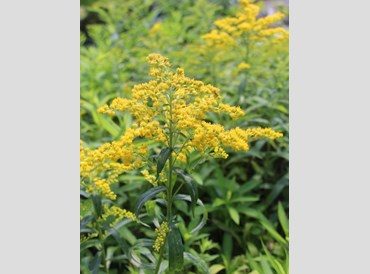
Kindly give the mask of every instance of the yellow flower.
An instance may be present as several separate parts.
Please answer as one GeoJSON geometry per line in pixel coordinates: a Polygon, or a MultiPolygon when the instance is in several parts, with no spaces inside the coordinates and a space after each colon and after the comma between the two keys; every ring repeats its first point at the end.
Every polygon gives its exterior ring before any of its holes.
{"type": "Polygon", "coordinates": [[[158,23],[155,23],[152,27],[149,32],[152,36],[156,34],[160,31],[161,27],[161,26],[160,22],[156,22],[158,23]]]}
{"type": "Polygon", "coordinates": [[[159,252],[162,246],[164,245],[167,235],[170,231],[170,229],[167,222],[163,222],[159,227],[155,229],[155,232],[157,235],[153,248],[156,252],[159,252]]]}
{"type": "Polygon", "coordinates": [[[237,68],[238,71],[242,70],[246,70],[250,68],[250,64],[248,64],[243,62],[239,64],[237,68]]]}
{"type": "Polygon", "coordinates": [[[114,221],[110,223],[111,228],[112,227],[122,220],[122,219],[127,218],[132,220],[136,222],[138,222],[138,220],[134,213],[131,212],[126,210],[127,209],[122,209],[116,206],[112,206],[109,208],[105,207],[104,209],[104,213],[101,217],[100,221],[105,221],[107,220],[109,216],[111,216],[115,217],[114,221]]]}
{"type": "Polygon", "coordinates": [[[144,170],[142,171],[141,172],[141,173],[147,181],[153,185],[153,186],[157,186],[156,177],[154,175],[150,175],[148,170],[144,170]]]}

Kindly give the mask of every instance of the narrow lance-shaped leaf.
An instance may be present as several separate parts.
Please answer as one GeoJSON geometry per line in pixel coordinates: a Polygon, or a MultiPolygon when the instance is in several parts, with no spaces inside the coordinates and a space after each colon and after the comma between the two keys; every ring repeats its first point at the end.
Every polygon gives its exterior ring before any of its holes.
{"type": "Polygon", "coordinates": [[[183,267],[184,261],[184,249],[181,235],[177,227],[172,223],[171,225],[170,223],[170,229],[171,229],[167,236],[167,240],[169,253],[169,267],[170,273],[172,273],[176,271],[181,271],[183,267]]]}
{"type": "Polygon", "coordinates": [[[285,235],[285,236],[289,237],[289,228],[288,219],[283,207],[280,201],[278,204],[278,215],[279,221],[284,231],[285,235]]]}
{"type": "Polygon", "coordinates": [[[134,211],[137,217],[140,210],[144,205],[145,203],[153,198],[158,194],[166,190],[166,187],[164,186],[159,186],[150,189],[141,195],[139,197],[137,202],[135,206],[135,210],[134,211]]]}
{"type": "Polygon", "coordinates": [[[169,148],[166,148],[162,149],[158,157],[157,166],[157,177],[159,177],[159,175],[163,169],[165,165],[165,164],[169,157],[171,153],[171,149],[169,148]]]}
{"type": "Polygon", "coordinates": [[[94,257],[93,261],[90,263],[89,268],[92,274],[98,274],[99,271],[99,267],[101,262],[102,256],[101,257],[101,252],[97,252],[95,256],[94,257]]]}
{"type": "Polygon", "coordinates": [[[97,217],[101,216],[102,212],[102,202],[100,197],[98,196],[94,196],[93,195],[92,200],[94,206],[94,210],[97,217]]]}
{"type": "Polygon", "coordinates": [[[80,229],[81,229],[85,228],[88,223],[94,219],[94,216],[90,215],[89,215],[85,217],[80,221],[80,229]]]}
{"type": "Polygon", "coordinates": [[[174,170],[183,180],[188,191],[191,197],[191,208],[193,216],[194,218],[194,212],[195,208],[198,198],[198,192],[197,185],[193,180],[191,176],[185,171],[180,168],[176,167],[175,166],[174,170]]]}

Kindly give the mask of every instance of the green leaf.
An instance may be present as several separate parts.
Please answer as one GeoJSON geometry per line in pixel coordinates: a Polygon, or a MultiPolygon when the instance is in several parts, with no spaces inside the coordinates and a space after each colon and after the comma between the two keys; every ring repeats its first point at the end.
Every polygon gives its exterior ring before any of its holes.
{"type": "Polygon", "coordinates": [[[193,216],[194,218],[194,211],[198,198],[198,191],[196,183],[194,182],[192,178],[187,172],[180,168],[176,167],[175,166],[174,170],[183,180],[188,191],[191,197],[191,208],[193,216]]]}
{"type": "Polygon", "coordinates": [[[80,229],[81,229],[85,228],[88,223],[95,218],[93,217],[95,216],[89,215],[85,217],[80,221],[80,229]]]}
{"type": "Polygon", "coordinates": [[[241,95],[245,93],[245,89],[247,85],[247,81],[246,77],[243,77],[243,78],[238,87],[238,91],[239,95],[241,95]]]}
{"type": "Polygon", "coordinates": [[[94,210],[97,217],[101,216],[102,212],[102,202],[101,197],[97,196],[92,196],[93,206],[94,204],[94,210]]]}
{"type": "Polygon", "coordinates": [[[260,221],[263,226],[270,234],[273,238],[282,244],[285,245],[287,244],[287,241],[278,233],[270,222],[266,219],[260,219],[260,221]]]}
{"type": "Polygon", "coordinates": [[[225,268],[224,266],[220,264],[215,264],[217,265],[212,265],[210,268],[210,272],[211,274],[215,274],[219,272],[225,268]]]}
{"type": "Polygon", "coordinates": [[[257,196],[250,196],[246,197],[241,197],[235,198],[231,200],[231,203],[235,203],[237,202],[241,203],[252,202],[259,201],[259,197],[257,196]]]}
{"type": "Polygon", "coordinates": [[[223,236],[223,242],[222,246],[223,254],[224,254],[228,261],[230,261],[232,253],[233,246],[232,239],[231,235],[229,233],[225,232],[223,236]]]}
{"type": "Polygon", "coordinates": [[[144,205],[145,203],[153,198],[158,194],[166,190],[166,187],[164,186],[159,186],[150,189],[141,195],[139,197],[134,210],[136,216],[138,216],[138,214],[140,210],[144,205]]]}
{"type": "Polygon", "coordinates": [[[169,268],[170,272],[181,271],[183,267],[184,261],[184,249],[182,241],[181,235],[177,227],[172,223],[170,226],[171,231],[168,234],[167,239],[169,254],[169,268]]]}
{"type": "MultiPolygon", "coordinates": [[[[154,243],[154,241],[149,239],[140,239],[135,242],[135,243],[130,249],[128,253],[128,258],[131,264],[138,268],[143,269],[155,269],[155,262],[156,260],[150,250],[154,243]]],[[[145,272],[143,273],[147,273],[149,272],[145,272]]]]}
{"type": "Polygon", "coordinates": [[[165,164],[169,157],[171,153],[171,149],[169,148],[166,148],[162,149],[158,157],[157,168],[157,177],[159,177],[159,175],[163,169],[165,165],[165,164]]]}
{"type": "Polygon", "coordinates": [[[284,269],[278,260],[275,259],[266,247],[264,243],[262,241],[262,246],[264,251],[266,255],[268,260],[273,267],[276,271],[279,274],[286,274],[285,270],[284,269]]]}
{"type": "Polygon", "coordinates": [[[280,201],[278,204],[278,215],[279,221],[281,225],[286,236],[289,236],[289,228],[288,219],[283,207],[280,201]]]}
{"type": "Polygon", "coordinates": [[[241,186],[239,190],[239,193],[242,194],[246,193],[252,190],[262,183],[262,181],[260,180],[252,180],[250,181],[249,181],[241,186]]]}
{"type": "Polygon", "coordinates": [[[272,270],[265,257],[263,256],[259,257],[261,258],[261,263],[263,271],[262,273],[267,274],[273,274],[272,270]]]}
{"type": "Polygon", "coordinates": [[[274,184],[274,186],[268,195],[263,203],[263,207],[266,208],[271,204],[273,203],[273,202],[288,184],[289,183],[287,175],[284,175],[283,177],[274,184]]]}
{"type": "Polygon", "coordinates": [[[93,240],[88,240],[80,244],[80,252],[81,252],[90,247],[95,246],[93,247],[98,247],[102,242],[101,240],[95,239],[91,239],[93,240]]]}
{"type": "Polygon", "coordinates": [[[238,212],[235,208],[231,207],[228,207],[228,210],[231,217],[234,222],[238,225],[239,225],[240,221],[240,216],[238,212]]]}
{"type": "Polygon", "coordinates": [[[92,274],[98,274],[99,268],[101,262],[102,256],[101,257],[101,252],[97,252],[94,257],[94,258],[89,265],[89,270],[90,270],[92,274]]]}
{"type": "Polygon", "coordinates": [[[129,247],[128,243],[126,241],[116,229],[112,229],[111,232],[111,234],[117,242],[119,247],[120,247],[124,254],[127,255],[129,247]]]}
{"type": "Polygon", "coordinates": [[[256,260],[256,259],[251,256],[250,253],[247,253],[246,255],[248,262],[248,263],[252,269],[253,270],[257,271],[258,274],[260,274],[264,273],[262,269],[256,260]]]}
{"type": "Polygon", "coordinates": [[[190,253],[186,252],[184,252],[184,257],[185,261],[189,261],[191,263],[196,266],[199,272],[196,273],[203,274],[210,274],[210,270],[208,268],[206,263],[198,256],[196,256],[190,253]]]}
{"type": "MultiPolygon", "coordinates": [[[[208,213],[203,203],[200,199],[198,199],[197,204],[200,205],[203,210],[203,216],[199,224],[190,231],[190,234],[193,234],[203,228],[207,221],[208,217],[208,213]]],[[[177,194],[174,198],[173,200],[182,200],[191,202],[191,198],[189,195],[177,194]]]]}

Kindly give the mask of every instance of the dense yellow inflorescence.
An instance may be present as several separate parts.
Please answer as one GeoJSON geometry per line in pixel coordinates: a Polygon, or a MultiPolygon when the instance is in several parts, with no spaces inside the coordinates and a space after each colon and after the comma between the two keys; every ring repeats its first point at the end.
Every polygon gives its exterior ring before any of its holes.
{"type": "Polygon", "coordinates": [[[81,173],[88,192],[96,192],[113,200],[117,196],[110,190],[110,184],[117,182],[118,176],[122,173],[145,166],[147,167],[141,172],[146,180],[155,186],[159,183],[166,183],[166,175],[162,172],[158,178],[154,177],[155,170],[148,169],[149,148],[145,145],[136,146],[134,140],[139,137],[154,141],[161,147],[173,147],[172,154],[175,162],[186,163],[191,152],[198,151],[205,156],[228,158],[227,150],[245,151],[249,149],[248,141],[264,137],[272,140],[283,136],[269,128],[265,129],[259,128],[242,129],[238,127],[233,129],[225,129],[224,126],[207,121],[210,114],[227,115],[235,121],[245,113],[239,106],[232,106],[222,103],[222,98],[219,89],[203,82],[186,77],[183,68],[172,69],[168,59],[158,54],[150,54],[147,59],[153,80],[133,87],[131,99],[125,98],[115,98],[110,105],[103,105],[98,112],[111,115],[128,110],[135,119],[134,123],[118,141],[107,143],[94,150],[84,148],[81,143],[81,173]]]}
{"type": "MultiPolygon", "coordinates": [[[[133,90],[132,99],[117,98],[109,106],[105,105],[99,111],[109,114],[113,111],[123,111],[128,110],[137,120],[135,131],[140,132],[149,140],[159,141],[169,146],[165,131],[172,120],[173,129],[185,136],[178,145],[182,145],[183,149],[174,155],[180,162],[186,162],[187,152],[195,149],[201,152],[213,151],[215,156],[226,158],[228,156],[224,149],[229,148],[233,150],[249,150],[248,141],[254,138],[263,137],[273,139],[283,136],[271,129],[263,129],[259,128],[243,130],[239,128],[228,130],[221,125],[206,122],[207,115],[211,113],[228,114],[234,121],[244,114],[240,107],[223,104],[219,89],[196,80],[186,77],[183,69],[179,68],[174,72],[169,69],[171,65],[166,57],[151,53],[147,60],[153,70],[161,72],[155,75],[156,79],[147,83],[135,86],[133,90]]],[[[147,175],[148,181],[154,181],[147,175]]]]}
{"type": "Polygon", "coordinates": [[[131,212],[126,210],[127,209],[122,209],[116,206],[111,206],[110,208],[106,208],[104,209],[104,213],[101,217],[101,220],[108,220],[106,219],[110,216],[116,217],[114,221],[110,223],[111,228],[112,227],[118,223],[120,221],[125,218],[127,218],[137,222],[138,220],[134,213],[131,212]]]}
{"type": "Polygon", "coordinates": [[[141,135],[130,128],[119,140],[111,143],[106,143],[94,150],[84,147],[82,141],[80,141],[80,174],[82,178],[81,184],[86,187],[86,191],[93,194],[97,194],[115,201],[116,195],[111,191],[110,184],[118,182],[118,176],[125,172],[133,170],[142,166],[145,164],[142,157],[148,154],[148,148],[144,146],[138,147],[133,144],[133,139],[141,135]]]}
{"type": "Polygon", "coordinates": [[[163,222],[159,227],[155,229],[155,232],[157,235],[153,248],[156,252],[159,252],[162,246],[164,245],[167,235],[170,231],[170,229],[167,222],[163,222]]]}
{"type": "Polygon", "coordinates": [[[260,18],[258,18],[260,7],[252,2],[255,2],[252,0],[240,0],[240,11],[233,17],[228,17],[215,21],[214,24],[217,28],[209,33],[202,36],[206,41],[209,48],[218,49],[228,49],[233,46],[236,46],[244,42],[250,43],[251,42],[261,41],[269,37],[273,37],[276,42],[288,39],[289,35],[288,31],[280,27],[271,27],[277,22],[283,19],[284,14],[280,12],[260,18]]]}

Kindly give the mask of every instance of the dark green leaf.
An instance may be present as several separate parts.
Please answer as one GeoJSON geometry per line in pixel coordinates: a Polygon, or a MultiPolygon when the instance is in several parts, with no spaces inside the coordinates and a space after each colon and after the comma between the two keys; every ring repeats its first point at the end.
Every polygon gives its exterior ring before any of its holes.
{"type": "Polygon", "coordinates": [[[120,234],[117,230],[113,229],[110,232],[113,237],[114,237],[124,254],[127,255],[129,247],[128,243],[126,241],[120,234]]]}
{"type": "Polygon", "coordinates": [[[169,252],[169,269],[171,273],[177,271],[181,271],[183,267],[184,259],[184,249],[181,235],[177,227],[172,223],[170,226],[171,231],[168,233],[167,240],[169,252]]]}
{"type": "Polygon", "coordinates": [[[85,227],[90,221],[94,219],[94,216],[90,215],[89,215],[85,217],[80,221],[80,229],[86,228],[85,227]]]}
{"type": "Polygon", "coordinates": [[[96,233],[96,231],[90,228],[80,228],[80,233],[96,233]]]}
{"type": "Polygon", "coordinates": [[[92,274],[98,274],[99,268],[101,262],[102,256],[101,257],[101,252],[97,252],[90,264],[89,267],[90,270],[92,274]]]}
{"type": "Polygon", "coordinates": [[[222,245],[223,253],[228,260],[232,259],[231,258],[233,246],[232,239],[231,235],[229,233],[225,232],[223,236],[223,243],[222,245]]]}
{"type": "Polygon", "coordinates": [[[86,249],[93,246],[97,247],[97,246],[101,244],[102,241],[97,239],[92,239],[94,240],[88,240],[80,244],[80,252],[81,252],[86,249]]]}
{"type": "Polygon", "coordinates": [[[264,208],[267,208],[270,204],[274,203],[273,202],[283,190],[288,184],[289,183],[287,175],[286,175],[283,177],[277,182],[276,183],[267,197],[263,203],[264,208]]]}
{"type": "Polygon", "coordinates": [[[162,149],[158,157],[157,168],[157,176],[159,176],[159,175],[163,169],[165,165],[165,164],[169,157],[171,153],[171,149],[169,148],[166,148],[162,149]]]}
{"type": "Polygon", "coordinates": [[[152,107],[153,105],[153,101],[151,97],[148,97],[147,101],[147,105],[148,107],[152,107]]]}
{"type": "Polygon", "coordinates": [[[135,210],[134,211],[137,216],[140,210],[144,205],[145,203],[153,198],[158,194],[166,190],[166,187],[164,186],[159,186],[150,189],[141,195],[139,197],[137,202],[135,206],[135,210]]]}
{"type": "Polygon", "coordinates": [[[197,185],[193,180],[191,176],[185,171],[180,168],[176,167],[175,166],[174,170],[183,180],[188,191],[191,197],[191,208],[193,216],[194,218],[194,211],[198,198],[198,192],[197,185]]]}
{"type": "Polygon", "coordinates": [[[92,196],[93,206],[94,204],[94,210],[97,217],[101,216],[102,212],[102,202],[101,197],[97,196],[92,196]]]}

